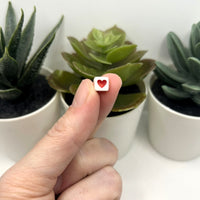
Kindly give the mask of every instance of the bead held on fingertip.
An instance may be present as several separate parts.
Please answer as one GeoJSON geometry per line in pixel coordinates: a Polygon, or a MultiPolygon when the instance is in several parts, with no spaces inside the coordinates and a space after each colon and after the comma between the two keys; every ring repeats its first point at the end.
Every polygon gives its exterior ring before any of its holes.
{"type": "Polygon", "coordinates": [[[95,77],[94,80],[94,86],[96,91],[108,91],[109,89],[109,81],[108,77],[95,77]]]}

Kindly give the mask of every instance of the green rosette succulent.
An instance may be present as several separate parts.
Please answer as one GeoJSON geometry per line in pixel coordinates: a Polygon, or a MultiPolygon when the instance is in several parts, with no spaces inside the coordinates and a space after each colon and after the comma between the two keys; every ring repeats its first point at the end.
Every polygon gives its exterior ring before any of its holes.
{"type": "Polygon", "coordinates": [[[114,112],[121,112],[130,110],[136,108],[146,97],[143,79],[154,67],[154,61],[150,59],[141,59],[147,51],[136,51],[137,46],[126,40],[126,36],[125,32],[116,26],[115,26],[105,31],[94,29],[88,34],[87,38],[80,41],[73,37],[68,37],[68,39],[75,52],[70,54],[66,52],[62,53],[63,57],[74,72],[74,74],[66,71],[56,70],[48,79],[49,85],[60,92],[76,94],[75,93],[82,79],[87,78],[93,80],[97,76],[101,76],[107,73],[115,73],[121,77],[123,84],[118,96],[118,97],[112,110],[114,112]],[[134,87],[138,87],[138,92],[134,91],[134,87]]]}
{"type": "Polygon", "coordinates": [[[49,48],[54,39],[56,31],[60,25],[63,19],[63,16],[58,23],[47,36],[33,55],[27,62],[27,60],[33,41],[35,21],[36,9],[35,7],[31,16],[24,29],[22,31],[24,19],[24,13],[21,8],[21,16],[19,21],[17,24],[16,19],[15,12],[12,6],[11,2],[9,2],[6,16],[5,27],[5,32],[0,26],[0,98],[8,100],[14,100],[21,96],[26,89],[31,85],[39,73],[41,66],[49,48]]]}
{"type": "Polygon", "coordinates": [[[189,48],[186,48],[176,34],[172,32],[168,33],[167,38],[168,51],[175,68],[167,66],[160,62],[156,61],[156,67],[155,72],[158,78],[162,80],[165,83],[162,85],[162,89],[167,97],[171,99],[179,100],[190,99],[198,105],[200,106],[200,22],[196,24],[193,24],[191,29],[190,36],[190,43],[189,48]]]}

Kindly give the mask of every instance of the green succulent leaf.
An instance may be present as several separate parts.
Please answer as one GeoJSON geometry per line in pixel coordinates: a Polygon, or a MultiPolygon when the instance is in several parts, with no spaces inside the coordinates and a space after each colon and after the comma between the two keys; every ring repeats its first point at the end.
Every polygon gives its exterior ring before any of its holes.
{"type": "Polygon", "coordinates": [[[10,88],[12,89],[0,90],[0,98],[4,99],[9,100],[17,99],[22,93],[22,91],[16,88],[10,88]]]}
{"type": "Polygon", "coordinates": [[[155,61],[150,59],[143,59],[145,60],[141,60],[142,65],[124,82],[124,86],[128,86],[131,85],[136,84],[145,78],[145,77],[148,73],[154,69],[155,65],[155,61]]]}
{"type": "Polygon", "coordinates": [[[94,79],[95,76],[100,76],[104,74],[104,71],[103,71],[93,68],[83,65],[82,64],[77,62],[73,62],[73,66],[72,68],[74,71],[75,72],[81,76],[86,77],[84,78],[94,79]]]}
{"type": "Polygon", "coordinates": [[[105,55],[101,55],[97,56],[99,55],[95,55],[91,53],[89,54],[94,61],[104,64],[108,65],[112,65],[112,62],[110,62],[106,60],[106,56],[105,55]]]}
{"type": "Polygon", "coordinates": [[[190,69],[189,67],[191,73],[194,78],[195,79],[199,81],[200,81],[200,60],[194,57],[190,57],[188,60],[189,65],[190,69]]]}
{"type": "Polygon", "coordinates": [[[16,60],[15,60],[10,56],[8,51],[6,47],[5,52],[3,56],[0,60],[0,72],[6,79],[5,85],[9,85],[8,86],[12,84],[12,83],[16,83],[17,79],[18,70],[18,66],[16,60]]]}
{"type": "Polygon", "coordinates": [[[198,24],[193,24],[192,27],[190,35],[190,48],[193,56],[199,56],[196,52],[196,48],[195,50],[196,44],[200,42],[200,26],[199,28],[198,24]]]}
{"type": "Polygon", "coordinates": [[[143,63],[143,66],[141,70],[141,76],[140,74],[141,79],[144,79],[154,68],[155,70],[156,65],[155,64],[155,60],[151,59],[144,59],[140,61],[143,63]]]}
{"type": "Polygon", "coordinates": [[[31,84],[35,79],[38,74],[39,71],[41,67],[43,61],[52,42],[53,42],[55,35],[53,35],[51,39],[49,41],[43,48],[44,49],[39,49],[40,51],[35,54],[33,58],[29,61],[25,70],[23,74],[18,83],[19,88],[25,88],[31,84]]]}
{"type": "Polygon", "coordinates": [[[17,51],[16,59],[18,63],[19,69],[19,77],[20,77],[26,62],[28,56],[32,45],[34,33],[35,20],[36,8],[34,8],[34,10],[27,24],[22,33],[19,44],[17,51]]]}
{"type": "Polygon", "coordinates": [[[196,56],[199,60],[200,58],[200,42],[196,44],[195,49],[196,56]]]}
{"type": "Polygon", "coordinates": [[[134,93],[132,94],[119,94],[112,110],[114,112],[119,112],[126,111],[137,108],[144,100],[146,98],[146,94],[144,93],[134,93]]]}
{"type": "Polygon", "coordinates": [[[115,26],[111,27],[112,28],[106,30],[105,33],[108,34],[112,33],[112,34],[116,35],[120,35],[119,39],[113,43],[113,46],[120,46],[124,44],[126,36],[126,33],[121,29],[116,26],[115,26]]]}
{"type": "Polygon", "coordinates": [[[5,29],[5,38],[6,44],[8,44],[11,37],[16,27],[16,18],[14,10],[12,6],[11,2],[9,2],[6,16],[5,29]]]}
{"type": "Polygon", "coordinates": [[[3,56],[5,48],[5,40],[3,32],[1,26],[0,29],[0,58],[3,56]]]}
{"type": "Polygon", "coordinates": [[[131,62],[129,63],[137,62],[145,55],[147,51],[138,51],[136,52],[135,52],[131,55],[129,55],[131,56],[127,58],[129,59],[125,62],[131,62]]]}
{"type": "Polygon", "coordinates": [[[15,30],[11,37],[11,38],[8,44],[8,49],[10,56],[16,59],[17,48],[18,48],[19,43],[21,35],[22,28],[24,20],[24,13],[22,9],[21,12],[21,17],[15,30]]]}
{"type": "Polygon", "coordinates": [[[182,86],[183,90],[193,95],[199,94],[200,92],[200,84],[198,83],[186,83],[182,84],[182,86]]]}
{"type": "Polygon", "coordinates": [[[178,85],[180,84],[166,76],[159,68],[156,68],[154,71],[154,72],[158,78],[159,79],[166,83],[166,84],[176,87],[180,86],[178,85]]]}
{"type": "MultiPolygon", "coordinates": [[[[123,83],[122,87],[124,87],[119,96],[113,109],[114,112],[120,112],[127,111],[136,107],[143,101],[146,96],[143,92],[136,94],[131,94],[134,90],[132,85],[141,83],[143,78],[154,68],[154,64],[153,60],[140,60],[147,51],[140,51],[136,52],[136,45],[126,40],[126,35],[124,31],[120,29],[116,26],[109,28],[105,31],[94,29],[88,34],[87,39],[80,41],[73,37],[69,37],[69,40],[75,52],[71,54],[67,53],[62,54],[64,58],[75,73],[82,78],[86,78],[93,79],[97,76],[101,76],[106,73],[114,73],[120,76],[123,83]]],[[[67,91],[73,94],[75,93],[79,85],[78,82],[70,85],[67,91]]]]}
{"type": "Polygon", "coordinates": [[[139,78],[137,75],[136,75],[140,68],[142,67],[143,63],[127,63],[127,64],[122,66],[110,69],[105,72],[108,73],[114,73],[118,75],[119,75],[123,83],[123,86],[126,86],[131,85],[137,82],[138,82],[139,78]],[[131,78],[131,82],[130,80],[131,78]]]}
{"type": "Polygon", "coordinates": [[[79,56],[84,58],[85,59],[91,60],[90,59],[90,58],[85,48],[84,47],[83,43],[79,42],[76,38],[72,37],[68,37],[68,39],[73,48],[79,56]]]}
{"type": "Polygon", "coordinates": [[[75,94],[76,89],[74,88],[75,86],[80,84],[81,80],[81,78],[72,73],[64,71],[59,70],[55,70],[48,78],[48,82],[51,87],[60,92],[68,93],[72,93],[75,94]]]}
{"type": "Polygon", "coordinates": [[[71,54],[67,53],[68,52],[63,52],[62,55],[63,57],[67,62],[72,69],[73,69],[72,63],[74,62],[78,62],[89,67],[97,69],[101,69],[103,70],[108,68],[106,66],[101,64],[102,63],[93,62],[89,60],[84,59],[81,57],[80,57],[76,54],[75,53],[71,54]]]}
{"type": "Polygon", "coordinates": [[[198,94],[194,96],[193,95],[192,99],[196,104],[200,106],[200,94],[198,94]]]}
{"type": "MultiPolygon", "coordinates": [[[[122,33],[112,31],[112,29],[105,31],[104,32],[94,28],[88,35],[87,40],[84,41],[84,44],[88,47],[94,51],[104,54],[106,53],[115,46],[117,46],[117,44],[121,38],[122,37],[122,33]]],[[[112,28],[115,29],[115,27],[112,28]]]]}
{"type": "Polygon", "coordinates": [[[162,87],[163,91],[167,97],[171,99],[178,100],[185,99],[190,97],[190,94],[189,93],[182,90],[170,87],[169,86],[163,85],[162,87]]]}
{"type": "Polygon", "coordinates": [[[71,92],[74,96],[80,84],[79,82],[79,84],[75,83],[73,84],[71,84],[69,88],[70,94],[71,92]]]}
{"type": "Polygon", "coordinates": [[[70,54],[66,52],[63,52],[62,55],[63,57],[67,62],[70,66],[71,68],[72,66],[70,65],[74,65],[71,63],[75,62],[78,62],[79,61],[75,54],[70,54]]]}
{"type": "Polygon", "coordinates": [[[124,45],[117,48],[115,48],[108,53],[107,56],[107,61],[113,63],[114,63],[124,60],[126,58],[136,49],[137,45],[133,45],[135,44],[131,45],[124,45]]]}
{"type": "Polygon", "coordinates": [[[172,59],[174,64],[178,71],[183,72],[188,72],[188,68],[187,59],[188,55],[186,55],[186,50],[182,43],[176,34],[172,32],[171,32],[167,35],[167,39],[168,49],[171,59],[172,59]]]}
{"type": "Polygon", "coordinates": [[[164,74],[164,76],[174,81],[175,82],[182,83],[186,82],[187,79],[188,81],[188,74],[184,74],[176,71],[172,68],[167,66],[162,63],[157,61],[156,63],[156,67],[164,74]]]}
{"type": "Polygon", "coordinates": [[[88,39],[84,41],[83,41],[85,45],[89,48],[94,50],[95,51],[100,53],[104,53],[106,51],[101,47],[97,46],[92,40],[88,39]]]}

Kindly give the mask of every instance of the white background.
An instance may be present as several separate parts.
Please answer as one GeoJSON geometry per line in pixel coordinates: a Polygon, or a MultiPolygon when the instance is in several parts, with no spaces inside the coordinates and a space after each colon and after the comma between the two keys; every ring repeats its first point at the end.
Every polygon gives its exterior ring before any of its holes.
{"type": "MultiPolygon", "coordinates": [[[[188,44],[188,38],[190,30],[192,24],[200,21],[200,0],[194,0],[123,0],[103,0],[99,1],[91,0],[33,0],[13,0],[12,3],[19,17],[21,7],[25,12],[25,20],[27,20],[33,10],[33,6],[36,5],[37,11],[35,38],[33,48],[34,51],[41,40],[59,19],[63,13],[65,17],[63,25],[57,34],[56,39],[49,52],[45,65],[53,69],[59,68],[68,69],[60,54],[63,51],[70,51],[72,50],[67,41],[67,36],[74,36],[80,39],[86,36],[91,29],[95,27],[103,30],[112,26],[115,24],[126,31],[129,40],[138,45],[138,49],[143,49],[148,50],[146,56],[154,59],[158,59],[166,63],[170,63],[166,48],[165,37],[169,31],[174,31],[184,40],[186,45],[188,44]]],[[[124,185],[122,200],[200,200],[200,158],[187,162],[177,162],[169,160],[161,156],[153,150],[147,139],[147,118],[148,112],[145,108],[140,124],[138,128],[138,132],[128,155],[117,163],[116,167],[122,176],[124,185]]],[[[14,163],[0,153],[0,175],[14,163]]],[[[7,7],[7,0],[0,0],[0,23],[4,28],[4,18],[7,7]]]]}

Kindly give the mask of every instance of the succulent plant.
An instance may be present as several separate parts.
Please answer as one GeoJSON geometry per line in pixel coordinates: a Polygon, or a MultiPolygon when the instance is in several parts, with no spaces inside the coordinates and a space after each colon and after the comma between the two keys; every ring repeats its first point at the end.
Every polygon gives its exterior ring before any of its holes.
{"type": "Polygon", "coordinates": [[[21,8],[21,18],[17,24],[16,19],[15,12],[12,6],[11,2],[9,2],[6,16],[5,29],[5,33],[0,26],[0,98],[8,100],[12,100],[17,99],[30,84],[34,81],[38,74],[44,59],[50,46],[54,39],[56,31],[60,25],[63,19],[63,16],[58,23],[53,29],[47,36],[36,51],[31,58],[27,61],[32,44],[33,40],[36,10],[35,8],[27,24],[23,30],[22,30],[24,18],[24,13],[21,8]]]}
{"type": "Polygon", "coordinates": [[[136,45],[126,40],[126,36],[125,32],[116,26],[115,26],[105,31],[98,30],[94,28],[88,35],[87,38],[80,41],[73,37],[68,37],[69,41],[76,53],[69,53],[65,52],[61,54],[75,73],[71,73],[66,71],[56,70],[48,79],[50,86],[55,89],[62,92],[75,94],[76,90],[82,79],[87,78],[93,80],[95,76],[100,76],[106,73],[113,73],[117,74],[121,77],[123,84],[112,111],[117,112],[127,111],[136,108],[146,97],[143,79],[154,67],[154,61],[150,59],[140,60],[147,51],[136,51],[136,45]],[[140,87],[136,93],[134,90],[135,86],[140,87]]]}
{"type": "Polygon", "coordinates": [[[184,47],[184,45],[176,34],[172,32],[168,33],[167,38],[168,51],[171,58],[175,67],[169,67],[160,62],[156,62],[156,67],[155,72],[158,78],[162,80],[165,84],[162,85],[162,89],[167,97],[173,99],[179,100],[190,99],[198,105],[200,105],[200,22],[192,25],[190,36],[190,43],[189,48],[184,47]]]}

